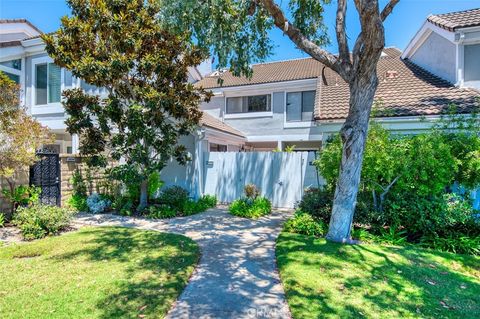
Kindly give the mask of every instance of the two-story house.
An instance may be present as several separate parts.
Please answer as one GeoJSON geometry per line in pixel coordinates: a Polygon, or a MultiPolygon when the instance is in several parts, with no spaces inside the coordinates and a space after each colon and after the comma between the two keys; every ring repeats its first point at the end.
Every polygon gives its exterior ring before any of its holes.
{"type": "MultiPolygon", "coordinates": [[[[48,127],[56,135],[56,141],[51,145],[44,146],[58,153],[77,154],[79,146],[79,136],[72,136],[67,132],[65,123],[66,115],[61,103],[63,90],[79,87],[90,93],[100,95],[107,94],[104,89],[92,86],[75,77],[68,71],[54,64],[52,60],[45,51],[45,46],[41,37],[42,32],[27,20],[23,19],[0,20],[0,71],[4,72],[13,80],[19,84],[21,89],[20,98],[21,104],[25,106],[28,112],[42,124],[48,127]]],[[[205,114],[202,120],[200,133],[204,139],[209,139],[213,145],[220,141],[235,144],[242,143],[245,139],[244,135],[209,114],[205,114]]],[[[202,79],[203,75],[211,72],[211,61],[206,61],[197,67],[189,69],[189,81],[193,83],[202,79]]]]}

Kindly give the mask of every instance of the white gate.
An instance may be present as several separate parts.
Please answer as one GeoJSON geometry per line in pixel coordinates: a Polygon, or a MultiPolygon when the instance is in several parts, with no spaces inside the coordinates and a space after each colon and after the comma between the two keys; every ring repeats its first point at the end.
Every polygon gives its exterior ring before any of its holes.
{"type": "Polygon", "coordinates": [[[283,207],[292,208],[301,198],[306,187],[318,187],[323,181],[318,176],[312,162],[315,158],[315,152],[295,152],[291,153],[271,152],[206,152],[203,157],[204,161],[203,177],[204,186],[203,190],[205,194],[215,194],[220,202],[228,203],[243,196],[243,189],[246,184],[253,183],[261,189],[262,195],[270,199],[274,207],[283,207]]]}

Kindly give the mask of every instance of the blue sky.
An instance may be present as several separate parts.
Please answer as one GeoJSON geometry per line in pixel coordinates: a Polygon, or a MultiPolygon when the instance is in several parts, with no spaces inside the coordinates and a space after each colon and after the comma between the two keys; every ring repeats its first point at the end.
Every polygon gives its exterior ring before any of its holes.
{"type": "MultiPolygon", "coordinates": [[[[480,0],[401,0],[385,25],[386,33],[386,45],[398,47],[403,50],[429,14],[433,14],[471,9],[480,7],[480,0]]],[[[69,10],[64,0],[0,0],[0,19],[25,18],[45,32],[55,31],[59,26],[59,20],[61,16],[69,14],[69,10]]],[[[281,60],[306,56],[294,47],[288,38],[284,37],[280,31],[275,30],[270,33],[276,47],[274,53],[268,60],[281,60]]],[[[347,15],[347,32],[351,42],[353,43],[359,31],[358,17],[356,16],[353,1],[349,1],[349,9],[347,15]]],[[[333,44],[326,48],[333,52],[337,52],[334,35],[335,15],[336,2],[333,0],[326,10],[325,19],[333,44]]],[[[381,4],[385,4],[388,0],[380,0],[381,4]]],[[[284,5],[288,0],[283,0],[284,5]]]]}

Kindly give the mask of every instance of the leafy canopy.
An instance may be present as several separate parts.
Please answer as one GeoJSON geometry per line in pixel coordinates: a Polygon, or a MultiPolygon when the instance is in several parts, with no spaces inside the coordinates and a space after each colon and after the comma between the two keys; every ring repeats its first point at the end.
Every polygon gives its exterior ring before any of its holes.
{"type": "Polygon", "coordinates": [[[68,0],[68,4],[72,10],[72,16],[62,18],[61,28],[53,34],[44,36],[47,51],[57,64],[71,71],[74,76],[82,79],[89,84],[107,89],[107,93],[102,96],[87,95],[80,88],[64,91],[64,106],[70,118],[66,122],[69,132],[81,135],[80,152],[103,164],[108,153],[115,160],[124,159],[126,163],[117,167],[135,180],[145,181],[152,172],[162,169],[173,155],[182,164],[189,159],[185,146],[177,144],[179,137],[191,133],[199,122],[202,114],[198,107],[200,101],[209,99],[210,95],[188,83],[188,69],[201,63],[206,53],[188,42],[183,34],[173,34],[160,26],[157,19],[160,13],[160,7],[157,1],[129,0],[68,0]]]}
{"type": "Polygon", "coordinates": [[[53,137],[49,132],[47,128],[42,126],[40,123],[26,113],[25,109],[19,105],[19,87],[15,82],[9,79],[7,75],[0,71],[0,172],[0,176],[8,179],[9,183],[13,183],[13,179],[14,173],[27,168],[34,163],[36,159],[35,151],[43,145],[52,141],[53,137]]]}
{"type": "MultiPolygon", "coordinates": [[[[234,74],[238,75],[243,74],[251,76],[251,64],[265,59],[271,54],[274,47],[268,33],[275,25],[271,13],[257,0],[209,0],[205,1],[191,0],[174,1],[158,0],[162,8],[160,22],[168,28],[181,33],[187,33],[193,41],[201,47],[211,49],[214,56],[218,56],[218,68],[229,66],[234,74]]],[[[329,43],[323,18],[324,6],[330,3],[330,0],[290,0],[285,3],[284,8],[292,15],[292,21],[301,32],[313,42],[319,46],[329,43]]]]}

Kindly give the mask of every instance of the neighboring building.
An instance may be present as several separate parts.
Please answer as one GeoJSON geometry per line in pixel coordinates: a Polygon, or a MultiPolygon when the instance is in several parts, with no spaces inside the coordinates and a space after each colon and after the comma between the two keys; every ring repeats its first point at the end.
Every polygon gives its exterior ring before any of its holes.
{"type": "Polygon", "coordinates": [[[407,59],[459,87],[468,87],[480,89],[480,8],[471,10],[429,16],[426,21],[407,47],[401,58],[407,59]]]}
{"type": "MultiPolygon", "coordinates": [[[[251,79],[233,76],[229,71],[213,73],[195,84],[211,90],[215,94],[210,103],[202,103],[202,109],[232,127],[244,133],[246,137],[244,149],[258,151],[280,149],[295,145],[295,150],[318,150],[329,135],[338,132],[348,113],[349,105],[349,89],[347,84],[333,71],[312,58],[301,59],[259,64],[253,66],[253,75],[251,79]]],[[[446,80],[429,72],[412,62],[401,58],[401,51],[395,48],[385,48],[378,65],[379,86],[375,97],[374,113],[378,121],[394,132],[413,133],[424,130],[453,104],[457,106],[460,113],[470,113],[478,104],[479,91],[467,88],[458,88],[446,80]]]]}
{"type": "MultiPolygon", "coordinates": [[[[21,87],[21,104],[25,106],[30,114],[42,124],[48,127],[56,136],[56,141],[51,145],[44,146],[58,153],[78,153],[79,141],[78,136],[67,134],[65,122],[66,114],[61,102],[63,90],[79,87],[93,94],[106,94],[104,90],[90,85],[75,77],[68,71],[55,65],[45,50],[45,46],[40,36],[42,32],[25,19],[17,19],[13,20],[0,20],[0,71],[4,72],[21,87]]],[[[242,133],[230,128],[219,120],[205,115],[202,124],[206,141],[211,140],[213,146],[217,143],[238,145],[242,143],[245,139],[242,133]]],[[[207,61],[196,68],[189,68],[189,81],[194,82],[201,80],[204,73],[211,73],[211,63],[207,61]]]]}

